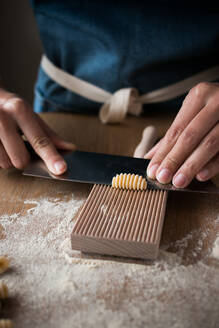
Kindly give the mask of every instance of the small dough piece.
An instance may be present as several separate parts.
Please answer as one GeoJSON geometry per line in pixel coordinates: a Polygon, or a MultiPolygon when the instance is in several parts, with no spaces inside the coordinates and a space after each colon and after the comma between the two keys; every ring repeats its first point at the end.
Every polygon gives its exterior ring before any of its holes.
{"type": "Polygon", "coordinates": [[[13,328],[13,324],[11,320],[7,319],[0,319],[0,328],[13,328]]]}
{"type": "Polygon", "coordinates": [[[0,259],[0,274],[4,273],[8,268],[9,267],[9,263],[10,263],[7,257],[3,256],[1,256],[0,259]]]}
{"type": "Polygon", "coordinates": [[[112,180],[112,187],[115,188],[133,190],[146,190],[147,188],[147,183],[146,179],[141,176],[133,174],[120,173],[122,174],[117,174],[112,180]]]}
{"type": "Polygon", "coordinates": [[[4,299],[8,297],[8,289],[7,285],[2,282],[0,284],[0,299],[4,299]]]}

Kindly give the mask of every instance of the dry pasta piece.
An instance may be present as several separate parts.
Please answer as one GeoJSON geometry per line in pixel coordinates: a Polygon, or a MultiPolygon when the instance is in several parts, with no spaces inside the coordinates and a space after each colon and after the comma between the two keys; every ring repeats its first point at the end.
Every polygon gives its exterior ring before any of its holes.
{"type": "Polygon", "coordinates": [[[117,174],[112,180],[112,187],[115,188],[123,189],[136,190],[146,190],[147,188],[147,183],[146,179],[141,176],[133,174],[132,174],[120,173],[122,174],[117,174]]]}
{"type": "Polygon", "coordinates": [[[0,284],[0,299],[4,299],[8,297],[8,289],[7,285],[2,282],[0,284]]]}
{"type": "Polygon", "coordinates": [[[4,273],[8,268],[9,266],[9,261],[7,257],[3,256],[1,256],[0,259],[0,274],[4,273]]]}
{"type": "Polygon", "coordinates": [[[11,320],[7,319],[0,319],[0,328],[13,328],[13,324],[11,320]]]}

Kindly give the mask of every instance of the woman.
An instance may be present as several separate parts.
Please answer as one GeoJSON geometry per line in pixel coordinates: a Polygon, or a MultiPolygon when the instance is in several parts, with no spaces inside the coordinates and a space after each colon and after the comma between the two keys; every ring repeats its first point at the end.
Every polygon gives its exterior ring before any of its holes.
{"type": "MultiPolygon", "coordinates": [[[[120,121],[127,112],[137,115],[148,110],[169,110],[173,108],[181,108],[164,138],[145,156],[151,160],[147,173],[149,177],[156,178],[162,183],[172,182],[178,188],[186,187],[194,177],[201,181],[205,181],[219,173],[219,83],[219,69],[218,65],[219,51],[219,8],[214,6],[214,11],[197,2],[181,2],[179,7],[174,1],[158,1],[154,4],[138,0],[134,1],[68,0],[31,0],[38,25],[45,53],[36,83],[34,108],[36,112],[55,110],[97,113],[100,108],[100,102],[104,103],[100,111],[100,117],[103,122],[120,121]],[[188,85],[190,90],[187,95],[188,85]]],[[[0,92],[0,167],[7,168],[12,166],[23,168],[29,160],[29,154],[18,131],[22,132],[53,174],[62,174],[66,169],[66,164],[56,149],[73,149],[74,145],[63,140],[51,130],[23,99],[6,91],[2,88],[0,92]]]]}

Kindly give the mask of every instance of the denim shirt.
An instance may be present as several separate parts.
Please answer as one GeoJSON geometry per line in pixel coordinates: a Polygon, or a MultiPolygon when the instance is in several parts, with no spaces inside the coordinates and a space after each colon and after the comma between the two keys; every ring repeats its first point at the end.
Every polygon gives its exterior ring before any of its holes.
{"type": "MultiPolygon", "coordinates": [[[[35,14],[45,54],[54,64],[77,77],[111,92],[126,87],[136,87],[141,94],[160,88],[179,81],[201,71],[217,65],[219,60],[219,5],[214,5],[213,8],[195,1],[176,1],[154,1],[92,0],[71,0],[30,0],[35,14]]],[[[35,88],[35,102],[34,107],[36,112],[57,110],[90,113],[98,112],[100,104],[86,99],[63,88],[49,78],[40,67],[35,88]]],[[[144,109],[155,109],[168,110],[179,107],[183,98],[183,96],[173,100],[156,104],[145,105],[144,109]]]]}

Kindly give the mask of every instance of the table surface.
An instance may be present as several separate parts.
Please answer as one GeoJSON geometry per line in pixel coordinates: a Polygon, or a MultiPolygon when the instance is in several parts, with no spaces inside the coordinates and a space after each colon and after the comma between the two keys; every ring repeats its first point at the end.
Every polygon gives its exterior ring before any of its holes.
{"type": "MultiPolygon", "coordinates": [[[[218,268],[218,264],[208,256],[218,232],[219,199],[217,195],[194,194],[179,192],[169,192],[165,219],[161,242],[161,248],[168,248],[168,252],[175,253],[181,256],[181,265],[186,267],[195,265],[203,260],[208,267],[218,268]],[[198,250],[197,245],[200,241],[201,236],[206,236],[201,239],[202,244],[198,250]],[[184,241],[182,254],[179,248],[183,245],[178,241],[184,241]]],[[[43,114],[43,119],[60,134],[67,139],[75,143],[80,150],[110,153],[111,154],[132,155],[136,146],[140,140],[142,132],[145,126],[153,124],[158,128],[160,136],[164,135],[175,115],[175,113],[150,115],[139,118],[129,117],[120,125],[102,125],[96,116],[77,115],[57,113],[43,114]]],[[[0,192],[1,196],[0,211],[0,218],[10,217],[12,221],[14,213],[19,213],[20,217],[24,216],[33,205],[28,205],[26,199],[37,200],[44,198],[49,199],[59,199],[59,203],[71,198],[74,193],[83,204],[91,189],[90,185],[46,180],[22,176],[19,171],[13,169],[8,171],[0,170],[0,192]]],[[[11,298],[8,302],[10,306],[4,306],[3,315],[10,317],[17,322],[17,327],[26,327],[31,322],[26,319],[27,325],[22,325],[20,316],[18,312],[22,311],[22,304],[19,300],[19,286],[14,287],[15,281],[11,286],[11,298]],[[16,291],[16,302],[13,297],[13,287],[16,291]]],[[[12,267],[16,269],[16,261],[13,257],[13,249],[8,251],[4,243],[1,247],[1,252],[11,257],[12,267]]],[[[0,237],[2,241],[7,240],[7,226],[0,225],[0,237]]],[[[47,323],[43,327],[55,327],[52,312],[47,319],[43,318],[47,323]]],[[[105,311],[105,320],[102,313],[100,326],[109,326],[107,322],[109,313],[105,311]]],[[[3,277],[10,286],[14,272],[10,271],[3,277]]],[[[145,316],[138,313],[138,327],[143,324],[145,316]]],[[[120,259],[111,259],[108,265],[115,263],[128,263],[120,259]]],[[[158,321],[150,319],[149,326],[159,327],[158,321]]],[[[62,317],[62,327],[73,327],[65,321],[62,317]]],[[[132,326],[133,318],[126,322],[126,326],[132,326]]],[[[123,326],[124,317],[118,322],[118,327],[123,326]]],[[[80,326],[85,319],[80,319],[75,327],[80,326]]],[[[28,263],[36,261],[36,258],[27,258],[28,263]]],[[[87,260],[92,261],[93,256],[84,256],[87,260]]],[[[212,328],[216,317],[212,315],[212,328]]],[[[38,327],[38,325],[36,321],[31,327],[38,327]]],[[[87,324],[93,320],[88,317],[87,324]]],[[[202,324],[197,320],[197,326],[202,324]]],[[[166,324],[171,322],[167,318],[166,324]]],[[[132,262],[139,264],[138,260],[132,262]]],[[[67,315],[69,319],[75,318],[67,315]]],[[[70,230],[65,233],[70,235],[70,230]]],[[[32,223],[34,227],[38,223],[32,223]]],[[[39,232],[39,226],[35,230],[39,232]]],[[[196,327],[196,321],[192,327],[196,327]]],[[[116,290],[111,291],[115,294],[116,290]]],[[[108,301],[105,299],[106,305],[108,301]]]]}

